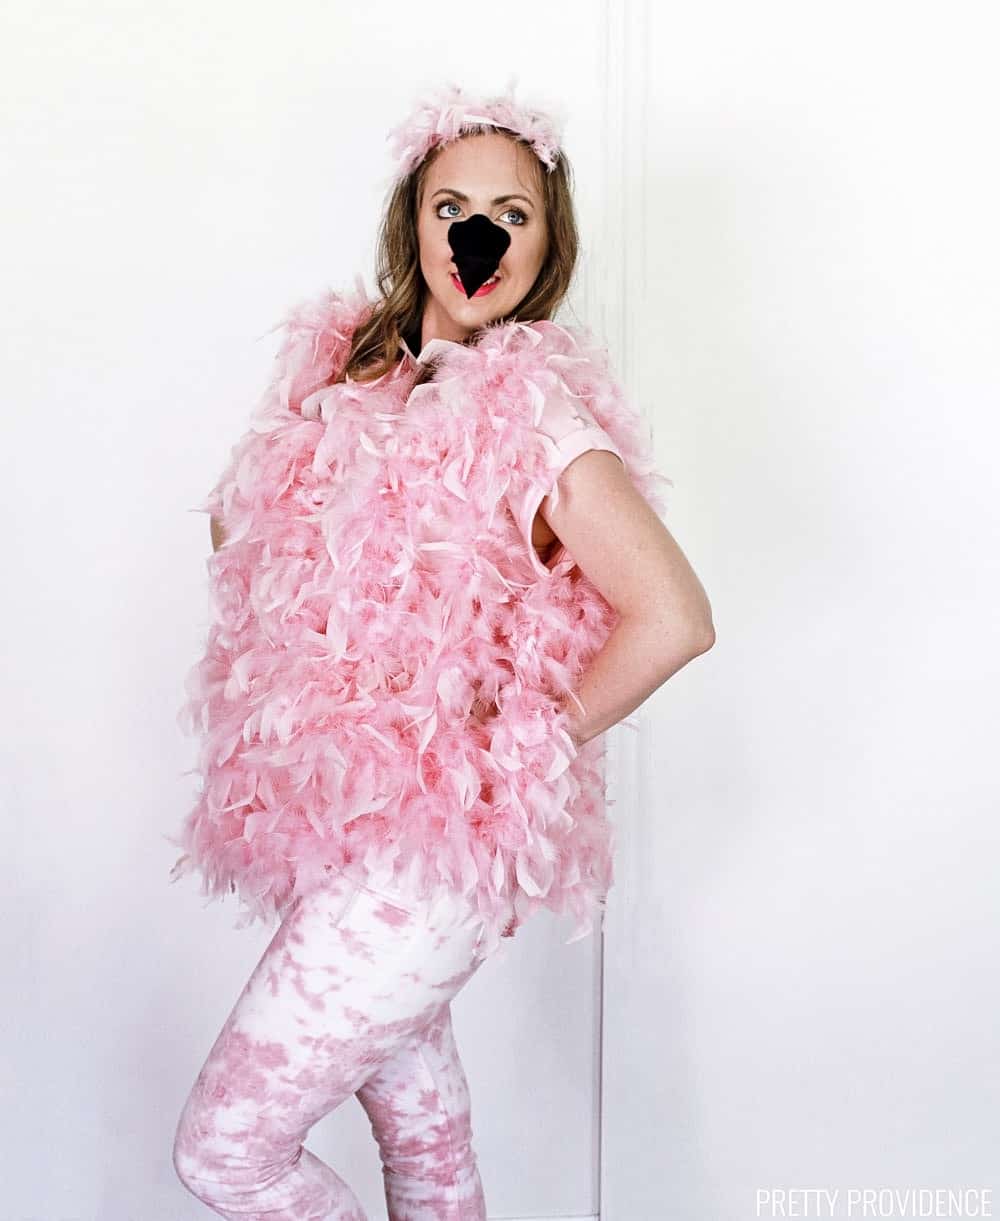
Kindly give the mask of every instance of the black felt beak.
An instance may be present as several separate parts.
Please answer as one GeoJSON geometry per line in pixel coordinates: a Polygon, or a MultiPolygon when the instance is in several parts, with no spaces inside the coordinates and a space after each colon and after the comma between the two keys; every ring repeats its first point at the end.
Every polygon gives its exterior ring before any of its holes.
{"type": "Polygon", "coordinates": [[[500,261],[510,245],[511,235],[483,214],[476,213],[464,221],[456,221],[449,227],[447,236],[454,256],[459,278],[469,299],[496,272],[500,261]]]}

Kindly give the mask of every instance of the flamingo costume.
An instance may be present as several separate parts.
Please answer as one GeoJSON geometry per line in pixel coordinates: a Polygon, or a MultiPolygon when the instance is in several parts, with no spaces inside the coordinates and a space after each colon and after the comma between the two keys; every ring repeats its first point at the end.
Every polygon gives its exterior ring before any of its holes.
{"type": "Polygon", "coordinates": [[[419,356],[437,361],[433,378],[411,389],[416,361],[405,346],[396,368],[372,383],[340,380],[353,329],[372,307],[359,280],[353,297],[327,291],[289,313],[273,379],[218,484],[199,508],[221,519],[228,540],[207,562],[214,615],[203,656],[188,674],[181,724],[201,736],[201,794],[183,826],[174,880],[199,867],[207,895],[236,891],[253,919],[281,916],[330,871],[354,862],[421,897],[442,881],[474,900],[495,941],[513,906],[518,925],[539,905],[577,917],[571,941],[592,931],[613,880],[614,827],[606,817],[602,738],[574,747],[559,703],[612,630],[618,616],[564,549],[544,567],[529,540],[535,510],[547,493],[556,502],[558,472],[587,448],[618,453],[636,487],[659,514],[663,507],[648,438],[589,332],[548,322],[490,324],[469,344],[433,339],[419,356]],[[475,699],[494,700],[499,714],[482,723],[470,711],[475,699]]]}
{"type": "MultiPolygon", "coordinates": [[[[207,562],[213,614],[203,654],[190,671],[181,722],[201,739],[199,795],[173,842],[184,849],[171,876],[201,871],[204,894],[238,893],[249,917],[282,920],[196,1076],[178,1121],[172,1158],[181,1182],[218,1215],[240,1221],[364,1221],[367,1213],[349,1183],[302,1143],[317,1120],[355,1096],[367,1114],[380,1152],[389,1221],[486,1221],[487,1206],[474,1150],[469,1089],[452,1029],[451,1002],[490,953],[538,906],[577,915],[573,939],[591,930],[613,880],[613,828],[606,817],[601,738],[574,747],[563,705],[618,618],[562,545],[543,565],[531,543],[532,522],[544,496],[557,502],[559,474],[587,449],[610,450],[657,513],[663,506],[647,437],[590,333],[546,321],[490,323],[464,344],[432,338],[417,354],[402,339],[400,358],[377,380],[356,383],[345,375],[354,332],[374,307],[360,284],[352,295],[326,291],[290,310],[269,386],[216,486],[198,508],[220,519],[226,540],[207,562]]],[[[502,98],[470,98],[454,87],[423,105],[393,134],[400,175],[409,174],[435,145],[494,124],[522,138],[550,171],[559,159],[559,136],[548,115],[502,98]]],[[[448,229],[462,285],[471,296],[505,243],[478,213],[448,229]]]]}

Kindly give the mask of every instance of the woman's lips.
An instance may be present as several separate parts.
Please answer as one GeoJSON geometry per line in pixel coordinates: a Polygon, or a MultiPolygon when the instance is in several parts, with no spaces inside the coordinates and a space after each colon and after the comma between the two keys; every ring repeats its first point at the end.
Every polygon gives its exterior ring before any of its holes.
{"type": "MultiPolygon", "coordinates": [[[[499,284],[499,279],[484,283],[473,295],[473,298],[487,295],[499,284]]],[[[456,273],[452,273],[451,278],[455,287],[465,295],[465,289],[456,273]]]]}

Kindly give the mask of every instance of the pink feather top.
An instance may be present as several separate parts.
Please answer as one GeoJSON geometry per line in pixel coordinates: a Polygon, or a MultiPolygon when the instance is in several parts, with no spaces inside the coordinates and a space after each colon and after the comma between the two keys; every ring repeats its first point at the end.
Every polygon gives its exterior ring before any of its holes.
{"type": "Polygon", "coordinates": [[[466,893],[485,919],[491,943],[541,906],[577,919],[571,941],[592,931],[613,880],[614,836],[606,814],[602,737],[575,748],[560,704],[616,624],[617,614],[562,547],[545,567],[531,544],[531,522],[544,495],[558,501],[557,477],[570,461],[592,447],[617,453],[635,486],[659,515],[664,508],[648,436],[588,331],[547,322],[490,324],[468,345],[432,339],[418,357],[437,361],[431,381],[412,387],[417,361],[404,343],[398,365],[374,382],[335,381],[346,363],[353,329],[372,307],[360,285],[352,298],[329,291],[289,311],[271,382],[217,485],[199,508],[221,520],[227,541],[207,561],[213,614],[204,653],[188,674],[180,724],[200,738],[198,799],[173,842],[184,850],[171,873],[175,880],[198,868],[209,897],[235,891],[252,919],[283,917],[294,900],[345,867],[370,870],[421,897],[442,884],[466,893]],[[470,709],[492,700],[499,712],[482,723],[470,709]]]}

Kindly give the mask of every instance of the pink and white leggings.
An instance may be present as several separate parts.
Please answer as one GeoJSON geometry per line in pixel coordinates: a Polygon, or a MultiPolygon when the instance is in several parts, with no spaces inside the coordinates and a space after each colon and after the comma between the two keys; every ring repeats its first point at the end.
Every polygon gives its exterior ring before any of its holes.
{"type": "Polygon", "coordinates": [[[275,933],[216,1039],[182,1109],[173,1150],[174,1166],[184,1185],[219,1216],[246,1221],[368,1221],[348,1183],[301,1144],[313,1124],[355,1094],[368,1115],[380,1151],[389,1221],[486,1221],[486,1207],[472,1140],[469,1090],[452,1032],[450,1001],[484,961],[482,922],[463,898],[444,891],[422,902],[336,874],[325,887],[297,901],[275,933]]]}

